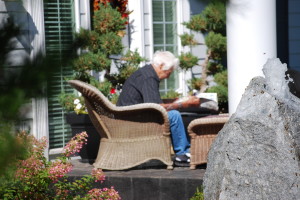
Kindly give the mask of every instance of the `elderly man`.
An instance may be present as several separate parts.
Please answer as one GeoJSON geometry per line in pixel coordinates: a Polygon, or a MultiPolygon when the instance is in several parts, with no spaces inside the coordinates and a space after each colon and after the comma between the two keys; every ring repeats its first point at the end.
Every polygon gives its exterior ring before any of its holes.
{"type": "Polygon", "coordinates": [[[137,104],[142,103],[157,103],[163,106],[168,112],[168,116],[170,124],[170,128],[171,136],[175,154],[175,165],[183,166],[189,163],[190,152],[190,145],[187,136],[185,132],[184,125],[180,113],[175,109],[194,106],[199,106],[200,101],[197,97],[192,96],[186,101],[179,103],[172,103],[164,104],[160,96],[159,89],[159,85],[160,81],[169,77],[174,70],[179,64],[179,60],[171,52],[165,51],[159,51],[154,54],[151,64],[146,65],[138,70],[134,73],[128,78],[123,86],[122,91],[118,100],[117,106],[124,106],[137,104]]]}

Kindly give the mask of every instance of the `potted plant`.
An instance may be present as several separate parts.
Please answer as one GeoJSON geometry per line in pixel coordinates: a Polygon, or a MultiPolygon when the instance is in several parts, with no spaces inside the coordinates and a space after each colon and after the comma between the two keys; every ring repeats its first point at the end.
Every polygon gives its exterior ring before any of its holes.
{"type": "Polygon", "coordinates": [[[83,162],[93,162],[96,158],[98,153],[100,142],[100,136],[97,131],[94,127],[90,119],[85,106],[84,102],[84,98],[78,94],[70,94],[62,93],[59,97],[59,102],[66,112],[66,122],[70,125],[72,133],[72,137],[79,133],[85,131],[89,137],[87,138],[88,142],[84,144],[82,150],[78,154],[81,158],[83,162]]]}
{"type": "Polygon", "coordinates": [[[173,90],[169,90],[168,92],[161,96],[161,97],[163,101],[163,103],[172,103],[178,99],[178,98],[182,95],[177,92],[173,90]]]}

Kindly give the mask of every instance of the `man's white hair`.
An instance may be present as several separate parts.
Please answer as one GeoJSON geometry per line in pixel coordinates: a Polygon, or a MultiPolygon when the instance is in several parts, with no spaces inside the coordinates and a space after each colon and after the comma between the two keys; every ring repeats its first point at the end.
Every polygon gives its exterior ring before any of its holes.
{"type": "Polygon", "coordinates": [[[168,70],[173,67],[175,70],[179,65],[179,59],[174,56],[175,55],[168,51],[156,51],[153,56],[152,63],[153,65],[158,66],[163,65],[163,70],[168,70]]]}

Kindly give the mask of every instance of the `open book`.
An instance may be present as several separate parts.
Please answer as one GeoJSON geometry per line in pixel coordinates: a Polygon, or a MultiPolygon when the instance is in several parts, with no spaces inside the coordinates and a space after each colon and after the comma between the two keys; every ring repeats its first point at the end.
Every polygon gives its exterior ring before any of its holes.
{"type": "MultiPolygon", "coordinates": [[[[218,108],[217,93],[199,93],[195,95],[196,97],[200,98],[200,108],[204,108],[212,110],[218,111],[219,107],[218,108]]],[[[184,97],[179,98],[173,103],[178,103],[186,101],[190,98],[186,96],[184,97]]]]}

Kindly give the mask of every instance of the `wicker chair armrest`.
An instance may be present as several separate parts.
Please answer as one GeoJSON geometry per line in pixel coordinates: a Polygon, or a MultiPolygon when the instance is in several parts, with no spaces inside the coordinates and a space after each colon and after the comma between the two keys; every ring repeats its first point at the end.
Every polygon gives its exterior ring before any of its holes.
{"type": "Polygon", "coordinates": [[[218,116],[214,117],[211,117],[195,119],[196,120],[191,121],[187,128],[188,133],[192,138],[195,134],[195,131],[194,133],[195,128],[199,127],[200,126],[207,125],[211,125],[224,124],[228,121],[229,117],[227,116],[218,116]]]}

